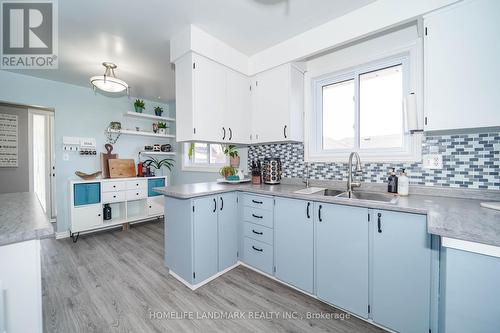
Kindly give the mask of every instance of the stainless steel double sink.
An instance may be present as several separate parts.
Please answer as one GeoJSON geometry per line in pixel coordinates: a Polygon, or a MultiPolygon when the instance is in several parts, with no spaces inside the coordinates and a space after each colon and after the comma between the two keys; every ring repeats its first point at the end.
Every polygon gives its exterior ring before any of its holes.
{"type": "Polygon", "coordinates": [[[331,196],[341,198],[353,199],[371,201],[387,203],[395,204],[398,201],[399,197],[395,195],[380,193],[361,191],[352,191],[349,195],[349,192],[339,190],[329,189],[325,189],[323,193],[324,196],[331,196]]]}

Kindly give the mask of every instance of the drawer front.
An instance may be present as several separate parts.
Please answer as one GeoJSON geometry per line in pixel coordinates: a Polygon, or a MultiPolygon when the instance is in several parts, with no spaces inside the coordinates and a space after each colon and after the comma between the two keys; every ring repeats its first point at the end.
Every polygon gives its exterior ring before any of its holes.
{"type": "Polygon", "coordinates": [[[121,191],[123,192],[104,192],[102,195],[102,202],[105,203],[122,202],[126,200],[126,196],[125,192],[121,191]]]}
{"type": "Polygon", "coordinates": [[[250,207],[244,207],[243,210],[244,221],[249,222],[257,224],[262,225],[269,228],[273,228],[273,212],[268,210],[259,209],[250,207]]]}
{"type": "Polygon", "coordinates": [[[102,225],[103,221],[102,216],[102,204],[96,205],[91,205],[83,207],[78,207],[73,209],[71,231],[73,232],[77,232],[102,225]]]}
{"type": "Polygon", "coordinates": [[[137,189],[135,190],[130,190],[126,191],[126,200],[129,201],[143,199],[147,197],[147,190],[145,189],[137,189]]]}
{"type": "Polygon", "coordinates": [[[257,224],[246,222],[244,224],[244,236],[250,238],[266,243],[272,245],[273,243],[273,229],[265,227],[257,224]]]}
{"type": "Polygon", "coordinates": [[[244,262],[262,271],[271,275],[273,274],[273,248],[272,246],[256,240],[246,237],[244,239],[244,262]]]}
{"type": "Polygon", "coordinates": [[[154,179],[148,179],[148,197],[160,196],[161,194],[153,191],[153,188],[158,187],[164,187],[165,185],[165,178],[156,178],[154,179]]]}
{"type": "Polygon", "coordinates": [[[73,189],[74,201],[74,206],[78,206],[95,204],[100,203],[101,197],[100,183],[79,183],[74,185],[73,189]]]}
{"type": "Polygon", "coordinates": [[[109,182],[102,182],[102,192],[109,192],[122,191],[126,189],[126,187],[125,182],[121,181],[111,181],[109,182]]]}
{"type": "Polygon", "coordinates": [[[163,196],[159,196],[161,197],[148,197],[147,201],[148,205],[148,215],[151,216],[160,215],[164,215],[164,200],[163,196]]]}
{"type": "Polygon", "coordinates": [[[145,178],[144,180],[140,179],[142,180],[126,181],[126,188],[127,190],[140,189],[147,189],[147,181],[145,178]]]}
{"type": "Polygon", "coordinates": [[[245,206],[262,209],[271,210],[272,210],[274,205],[273,198],[248,194],[243,194],[243,205],[245,206]]]}

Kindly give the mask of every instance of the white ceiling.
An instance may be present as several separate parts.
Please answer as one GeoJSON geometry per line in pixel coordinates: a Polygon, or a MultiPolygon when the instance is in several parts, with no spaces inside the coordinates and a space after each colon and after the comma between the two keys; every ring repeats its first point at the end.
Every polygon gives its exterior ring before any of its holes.
{"type": "Polygon", "coordinates": [[[100,65],[104,61],[112,61],[118,65],[117,76],[131,85],[131,95],[166,102],[175,98],[174,77],[172,66],[169,61],[169,39],[189,24],[194,24],[247,55],[251,55],[298,34],[370,3],[376,0],[148,0],[134,1],[112,0],[59,0],[59,70],[32,70],[20,72],[30,75],[89,87],[89,76],[102,74],[105,68],[100,65]]]}

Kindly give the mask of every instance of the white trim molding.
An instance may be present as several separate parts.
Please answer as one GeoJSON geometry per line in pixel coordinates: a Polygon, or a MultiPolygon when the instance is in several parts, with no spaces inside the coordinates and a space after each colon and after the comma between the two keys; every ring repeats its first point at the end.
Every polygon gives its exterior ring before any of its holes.
{"type": "Polygon", "coordinates": [[[451,238],[446,237],[442,237],[441,243],[442,247],[455,249],[485,255],[500,258],[500,247],[495,246],[486,244],[467,241],[451,238]]]}

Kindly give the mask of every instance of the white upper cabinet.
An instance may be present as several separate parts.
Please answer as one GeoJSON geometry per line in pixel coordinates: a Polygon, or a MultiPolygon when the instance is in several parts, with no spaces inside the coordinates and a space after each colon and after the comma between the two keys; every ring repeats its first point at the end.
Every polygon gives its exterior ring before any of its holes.
{"type": "Polygon", "coordinates": [[[498,40],[500,33],[500,0],[475,0],[462,2],[458,4],[435,12],[424,17],[424,23],[426,32],[424,48],[425,86],[425,118],[424,125],[426,131],[500,126],[500,79],[500,44],[498,40]]]}
{"type": "Polygon", "coordinates": [[[223,123],[227,132],[224,142],[233,143],[249,143],[249,141],[251,130],[251,105],[250,80],[247,76],[227,68],[226,75],[226,82],[227,86],[226,95],[227,106],[225,112],[223,123]]]}
{"type": "Polygon", "coordinates": [[[252,79],[252,124],[251,143],[303,141],[303,130],[304,76],[302,71],[293,64],[286,64],[258,74],[252,79]]]}

